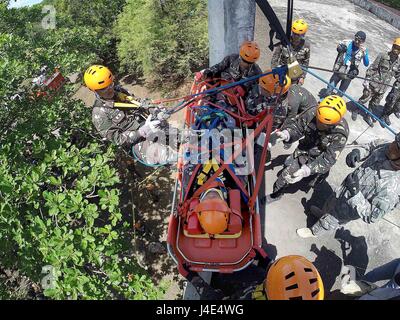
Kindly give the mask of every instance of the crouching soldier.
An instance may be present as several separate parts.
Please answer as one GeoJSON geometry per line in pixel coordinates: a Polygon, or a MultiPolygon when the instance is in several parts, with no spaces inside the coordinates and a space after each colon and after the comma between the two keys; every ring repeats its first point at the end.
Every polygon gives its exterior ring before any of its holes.
{"type": "MultiPolygon", "coordinates": [[[[386,124],[390,126],[391,124],[390,118],[389,120],[390,115],[394,113],[396,117],[400,119],[400,81],[396,80],[390,93],[387,95],[384,108],[382,115],[382,119],[386,124]]],[[[381,126],[383,127],[382,123],[381,126]]]]}
{"type": "MultiPolygon", "coordinates": [[[[364,88],[363,95],[359,98],[359,102],[363,105],[369,101],[369,110],[374,112],[374,107],[378,106],[384,95],[393,77],[399,78],[400,74],[400,61],[399,57],[400,51],[400,38],[398,38],[394,41],[391,52],[385,53],[378,54],[378,56],[368,69],[366,75],[367,80],[363,83],[364,88]]],[[[365,121],[372,127],[376,120],[371,118],[367,113],[364,117],[365,121]]]]}
{"type": "Polygon", "coordinates": [[[305,111],[296,118],[287,120],[279,131],[274,132],[271,136],[271,144],[281,141],[291,143],[301,139],[297,148],[292,155],[287,158],[284,165],[285,166],[273,186],[273,193],[265,197],[262,201],[269,203],[277,200],[282,197],[284,189],[290,184],[296,183],[308,176],[314,176],[314,179],[308,184],[312,187],[326,179],[332,166],[335,164],[347,141],[349,133],[348,125],[344,117],[346,110],[346,105],[342,98],[337,96],[328,96],[317,106],[311,108],[305,111]]]}
{"type": "MultiPolygon", "coordinates": [[[[269,74],[260,78],[258,84],[254,85],[249,92],[245,100],[246,111],[250,114],[254,116],[268,109],[268,114],[273,114],[274,116],[273,130],[280,128],[286,117],[287,112],[285,107],[289,89],[291,86],[291,80],[287,75],[285,82],[281,86],[278,75],[269,74]]],[[[271,72],[269,69],[266,73],[271,72]]]]}
{"type": "MultiPolygon", "coordinates": [[[[166,114],[157,108],[153,108],[153,114],[146,111],[152,108],[141,108],[146,104],[146,100],[137,98],[124,89],[120,86],[114,83],[114,76],[107,67],[99,65],[94,65],[87,69],[84,75],[84,80],[87,87],[95,93],[96,97],[92,111],[92,121],[99,134],[104,138],[130,151],[132,146],[151,138],[160,132],[160,123],[166,120],[166,114]],[[117,103],[128,103],[137,107],[135,112],[119,108],[117,103]]],[[[156,145],[160,148],[166,149],[168,147],[157,142],[156,145]]],[[[157,159],[162,163],[168,159],[157,159]]],[[[169,152],[164,152],[162,156],[166,156],[169,152]]],[[[141,152],[146,153],[146,151],[143,147],[141,152]]],[[[147,143],[145,146],[152,145],[147,143]]]]}
{"type": "Polygon", "coordinates": [[[355,167],[357,162],[364,161],[355,171],[349,174],[335,193],[324,205],[322,211],[315,207],[312,208],[311,213],[320,219],[310,228],[303,228],[297,230],[298,235],[303,238],[310,237],[315,237],[323,234],[328,231],[337,229],[340,225],[360,218],[366,223],[370,224],[375,222],[393,209],[399,203],[400,187],[400,134],[397,134],[394,142],[381,144],[382,140],[376,140],[360,148],[355,149],[349,153],[346,159],[347,166],[355,167]]]}
{"type": "Polygon", "coordinates": [[[299,114],[309,108],[317,105],[317,101],[309,91],[303,87],[297,84],[292,85],[291,80],[287,75],[284,85],[280,86],[278,75],[269,74],[260,78],[258,85],[253,86],[245,101],[246,105],[246,109],[250,114],[255,115],[267,108],[273,108],[274,120],[273,130],[274,129],[280,128],[285,120],[288,118],[294,118],[299,114]]]}
{"type": "MultiPolygon", "coordinates": [[[[258,75],[262,73],[261,69],[256,62],[257,62],[260,56],[260,49],[256,42],[252,41],[246,41],[241,45],[239,54],[233,54],[226,57],[219,63],[203,71],[203,78],[222,78],[228,80],[232,80],[236,82],[240,80],[258,75]]],[[[257,82],[250,81],[243,85],[247,92],[249,88],[257,82]]]]}

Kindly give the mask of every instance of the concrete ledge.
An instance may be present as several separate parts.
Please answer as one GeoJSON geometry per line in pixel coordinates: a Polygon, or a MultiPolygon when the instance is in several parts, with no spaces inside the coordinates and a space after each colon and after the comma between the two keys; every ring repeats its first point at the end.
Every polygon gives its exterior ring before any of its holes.
{"type": "Polygon", "coordinates": [[[384,6],[369,0],[348,0],[351,2],[365,9],[374,14],[381,19],[387,22],[393,26],[400,30],[400,16],[394,12],[390,11],[384,7],[384,6]]]}

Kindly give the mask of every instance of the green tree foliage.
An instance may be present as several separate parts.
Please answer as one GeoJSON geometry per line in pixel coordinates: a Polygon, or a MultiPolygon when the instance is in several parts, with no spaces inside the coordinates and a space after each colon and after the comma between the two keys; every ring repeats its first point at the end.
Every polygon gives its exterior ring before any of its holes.
{"type": "Polygon", "coordinates": [[[118,52],[122,67],[130,73],[142,73],[148,78],[152,79],[156,85],[166,88],[177,85],[207,63],[208,53],[207,16],[207,0],[128,0],[126,5],[117,22],[115,29],[115,35],[119,39],[118,52]]]}
{"type": "Polygon", "coordinates": [[[400,10],[400,1],[398,0],[376,0],[379,2],[384,3],[384,4],[394,8],[400,10]]]}
{"type": "Polygon", "coordinates": [[[82,72],[90,63],[101,61],[100,56],[107,47],[100,45],[103,33],[101,27],[95,28],[69,25],[68,19],[61,18],[61,22],[55,30],[44,30],[40,28],[41,6],[19,9],[6,9],[6,5],[0,7],[0,46],[0,144],[0,299],[27,298],[26,293],[14,289],[15,284],[5,281],[1,270],[15,270],[30,284],[29,288],[40,288],[39,292],[28,293],[30,298],[39,295],[55,299],[106,299],[115,298],[138,299],[156,299],[162,294],[163,288],[154,286],[149,277],[137,265],[132,253],[131,243],[132,233],[129,218],[124,218],[120,210],[120,179],[115,168],[115,148],[99,140],[91,133],[92,129],[90,109],[79,102],[71,99],[73,92],[71,85],[67,85],[61,94],[52,98],[33,99],[23,83],[37,72],[42,64],[50,66],[60,65],[62,72],[67,74],[74,71],[82,72]],[[21,93],[20,99],[9,99],[17,92],[21,93]]]}

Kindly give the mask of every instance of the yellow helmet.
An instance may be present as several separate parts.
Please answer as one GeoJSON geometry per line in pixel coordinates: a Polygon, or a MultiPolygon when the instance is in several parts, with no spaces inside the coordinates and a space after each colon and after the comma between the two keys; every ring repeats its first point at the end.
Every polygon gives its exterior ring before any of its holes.
{"type": "Polygon", "coordinates": [[[302,19],[297,19],[299,20],[295,20],[292,25],[292,32],[296,34],[302,35],[306,33],[308,30],[308,24],[302,19]]]}
{"type": "Polygon", "coordinates": [[[324,300],[324,288],[322,280],[318,271],[314,265],[304,257],[295,255],[289,255],[281,258],[274,262],[268,271],[267,276],[264,282],[264,291],[266,292],[268,300],[324,300]]]}
{"type": "Polygon", "coordinates": [[[400,38],[396,38],[393,43],[393,45],[399,46],[400,48],[400,38]]]}
{"type": "MultiPolygon", "coordinates": [[[[291,85],[291,80],[286,74],[286,84],[282,86],[279,81],[279,77],[278,75],[268,74],[268,75],[264,76],[259,79],[259,85],[265,90],[271,94],[269,95],[285,94],[289,89],[291,85]]],[[[265,73],[272,71],[270,70],[265,73]]]]}
{"type": "Polygon", "coordinates": [[[84,75],[84,81],[86,85],[90,90],[94,91],[106,88],[113,83],[114,78],[112,73],[111,72],[107,67],[100,65],[93,65],[87,69],[84,75]]]}
{"type": "Polygon", "coordinates": [[[324,124],[331,125],[336,124],[341,121],[347,110],[345,101],[341,97],[334,95],[330,95],[320,102],[317,111],[317,118],[320,122],[324,124]]]}

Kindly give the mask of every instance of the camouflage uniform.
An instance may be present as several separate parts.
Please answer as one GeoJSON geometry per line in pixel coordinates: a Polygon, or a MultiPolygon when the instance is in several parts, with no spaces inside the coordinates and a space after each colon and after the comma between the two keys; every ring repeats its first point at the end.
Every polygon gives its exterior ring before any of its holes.
{"type": "Polygon", "coordinates": [[[330,168],[335,164],[347,141],[349,130],[347,122],[344,118],[337,124],[324,131],[318,130],[316,120],[316,107],[311,107],[295,118],[289,119],[284,123],[281,130],[287,130],[290,135],[289,144],[301,139],[297,148],[292,155],[287,158],[285,162],[285,167],[274,184],[273,194],[281,193],[281,190],[288,185],[287,178],[300,169],[303,165],[307,165],[314,177],[314,181],[324,179],[328,176],[330,168]]]}
{"type": "Polygon", "coordinates": [[[375,222],[393,209],[399,203],[400,187],[400,171],[395,171],[392,166],[386,155],[387,149],[391,143],[383,143],[380,139],[374,141],[367,145],[360,148],[361,158],[365,162],[348,176],[357,181],[359,185],[359,190],[354,196],[347,178],[336,191],[334,195],[325,203],[322,212],[325,213],[311,229],[314,235],[318,235],[329,230],[334,230],[338,228],[340,224],[344,224],[352,220],[360,219],[369,224],[375,222]]]}
{"type": "Polygon", "coordinates": [[[400,61],[399,57],[394,58],[396,59],[391,58],[390,52],[379,54],[375,60],[367,70],[366,77],[369,80],[373,80],[384,84],[380,84],[375,82],[369,81],[368,88],[364,88],[363,94],[358,101],[362,104],[366,104],[369,100],[369,109],[373,111],[374,106],[378,106],[384,95],[388,87],[388,85],[391,81],[394,76],[397,79],[400,75],[400,61]]]}
{"type": "MultiPolygon", "coordinates": [[[[104,100],[97,95],[93,106],[92,113],[92,121],[99,134],[104,138],[118,145],[130,146],[130,145],[138,143],[142,138],[138,132],[142,122],[145,120],[140,116],[108,106],[109,101],[104,100]]],[[[112,102],[128,102],[131,96],[128,91],[117,85],[114,89],[116,91],[112,102]]]]}
{"type": "MultiPolygon", "coordinates": [[[[205,70],[204,73],[206,74],[208,73],[210,77],[218,77],[229,80],[238,81],[250,77],[262,74],[262,71],[259,66],[255,63],[250,65],[249,69],[241,70],[240,67],[240,63],[241,59],[239,54],[233,54],[224,58],[223,61],[205,70]]],[[[243,86],[248,90],[254,85],[256,81],[251,81],[244,84],[243,86]]]]}
{"type": "Polygon", "coordinates": [[[277,103],[275,98],[272,100],[269,99],[261,93],[258,83],[252,87],[247,96],[245,100],[246,111],[250,114],[254,116],[260,113],[265,110],[269,110],[268,113],[273,113],[274,117],[273,127],[272,130],[274,130],[281,127],[286,117],[286,110],[287,106],[286,97],[282,96],[283,100],[282,99],[277,103]]]}
{"type": "MultiPolygon", "coordinates": [[[[382,117],[388,119],[389,116],[393,113],[395,113],[397,117],[400,112],[400,81],[396,80],[390,93],[387,95],[383,112],[382,117]]],[[[386,121],[389,125],[390,125],[390,121],[386,121]]]]}
{"type": "MultiPolygon", "coordinates": [[[[308,66],[310,61],[310,46],[308,42],[304,38],[297,47],[292,44],[292,51],[299,64],[304,66],[308,66]]],[[[271,68],[274,68],[280,65],[286,65],[290,63],[290,55],[289,51],[286,47],[282,46],[278,46],[274,51],[271,62],[271,68]]],[[[299,78],[293,81],[295,83],[299,81],[302,77],[303,79],[306,77],[306,73],[303,73],[299,78]]]]}
{"type": "Polygon", "coordinates": [[[289,118],[293,118],[307,109],[315,106],[318,104],[316,100],[312,94],[307,89],[297,84],[293,84],[289,89],[287,99],[287,106],[288,110],[287,117],[289,118]]]}
{"type": "Polygon", "coordinates": [[[253,86],[245,101],[247,113],[248,112],[253,115],[257,114],[268,108],[273,109],[274,119],[273,129],[280,128],[286,119],[287,118],[294,118],[300,113],[309,108],[317,105],[317,101],[309,91],[300,85],[294,84],[289,89],[286,95],[282,95],[280,103],[276,105],[275,101],[269,102],[265,96],[261,94],[259,85],[253,86]]]}

